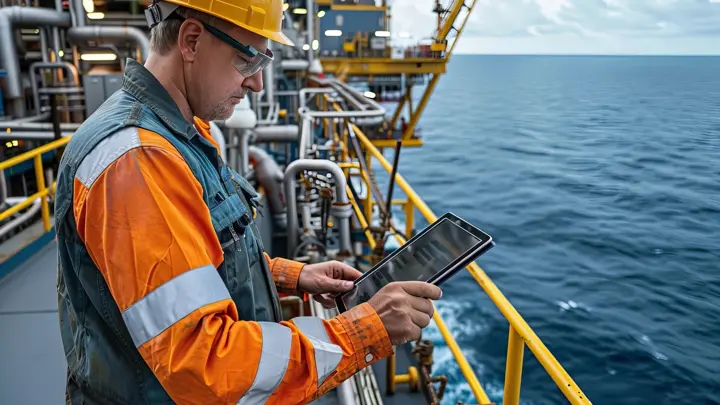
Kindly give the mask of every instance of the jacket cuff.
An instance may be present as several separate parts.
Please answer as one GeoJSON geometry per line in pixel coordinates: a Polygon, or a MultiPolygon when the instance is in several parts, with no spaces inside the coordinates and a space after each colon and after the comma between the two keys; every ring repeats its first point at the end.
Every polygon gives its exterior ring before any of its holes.
{"type": "Polygon", "coordinates": [[[300,262],[290,260],[281,258],[275,258],[272,266],[270,270],[271,270],[272,277],[279,292],[293,293],[297,292],[300,273],[305,264],[300,262]]]}
{"type": "Polygon", "coordinates": [[[377,361],[390,356],[394,353],[390,339],[384,325],[376,311],[367,303],[363,303],[343,313],[336,318],[344,328],[350,340],[354,351],[356,370],[360,370],[377,361]]]}

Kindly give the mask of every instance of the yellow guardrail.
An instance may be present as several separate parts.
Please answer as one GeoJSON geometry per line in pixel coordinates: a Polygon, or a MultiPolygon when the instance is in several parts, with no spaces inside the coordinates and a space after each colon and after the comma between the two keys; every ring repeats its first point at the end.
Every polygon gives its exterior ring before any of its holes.
{"type": "Polygon", "coordinates": [[[42,155],[66,145],[69,141],[71,137],[65,137],[6,160],[0,163],[0,172],[31,159],[34,161],[34,167],[38,192],[30,196],[22,202],[0,213],[0,222],[28,207],[37,199],[41,199],[41,212],[44,230],[47,232],[52,228],[48,201],[47,197],[53,193],[56,186],[55,181],[51,186],[46,186],[42,160],[42,155]]]}
{"type": "MultiPolygon", "coordinates": [[[[590,401],[518,312],[487,275],[475,262],[466,267],[468,271],[490,298],[510,324],[509,333],[503,405],[517,405],[519,401],[524,348],[527,346],[550,376],[569,402],[574,405],[590,405],[590,401]]],[[[484,404],[490,403],[476,376],[444,322],[436,311],[433,318],[442,336],[455,358],[460,369],[479,403],[484,404]]],[[[438,218],[401,175],[397,173],[395,182],[404,192],[408,199],[405,206],[406,222],[413,223],[414,210],[406,208],[410,205],[419,211],[430,224],[438,218]]],[[[392,165],[357,126],[351,124],[356,135],[368,153],[375,157],[388,173],[392,173],[392,165]]],[[[405,243],[404,237],[395,234],[401,244],[405,243]]]]}

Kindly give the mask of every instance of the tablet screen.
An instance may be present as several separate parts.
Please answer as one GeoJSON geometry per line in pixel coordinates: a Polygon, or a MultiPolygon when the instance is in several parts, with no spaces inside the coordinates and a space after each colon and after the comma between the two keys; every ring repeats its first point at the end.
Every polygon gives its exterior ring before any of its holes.
{"type": "Polygon", "coordinates": [[[433,276],[444,269],[459,257],[482,241],[478,238],[449,219],[442,219],[432,229],[409,244],[404,245],[367,277],[359,282],[354,289],[343,296],[342,300],[348,309],[367,301],[380,289],[387,284],[394,281],[427,281],[433,276]]]}

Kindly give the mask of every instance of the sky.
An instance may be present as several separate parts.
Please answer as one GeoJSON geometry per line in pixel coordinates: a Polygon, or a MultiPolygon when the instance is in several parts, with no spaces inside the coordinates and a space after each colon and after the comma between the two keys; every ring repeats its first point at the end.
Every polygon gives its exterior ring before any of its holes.
{"type": "MultiPolygon", "coordinates": [[[[720,0],[476,0],[476,4],[454,53],[485,54],[706,54],[720,55],[720,0]]],[[[394,0],[387,3],[392,6],[391,31],[396,35],[403,33],[417,39],[432,37],[436,24],[436,16],[432,11],[434,0],[394,0]]],[[[441,0],[444,5],[449,5],[451,0],[441,0]]],[[[408,41],[397,37],[394,41],[408,41]]]]}

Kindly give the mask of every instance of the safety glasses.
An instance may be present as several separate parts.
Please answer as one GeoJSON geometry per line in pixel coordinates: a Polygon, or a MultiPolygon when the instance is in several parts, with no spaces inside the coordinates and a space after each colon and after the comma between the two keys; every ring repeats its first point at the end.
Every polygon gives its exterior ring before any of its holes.
{"type": "Polygon", "coordinates": [[[241,75],[247,78],[252,76],[266,68],[272,62],[274,58],[272,51],[268,48],[264,54],[252,46],[242,44],[223,32],[210,25],[203,23],[205,29],[216,37],[239,51],[242,55],[236,55],[233,61],[234,65],[241,75]]]}

